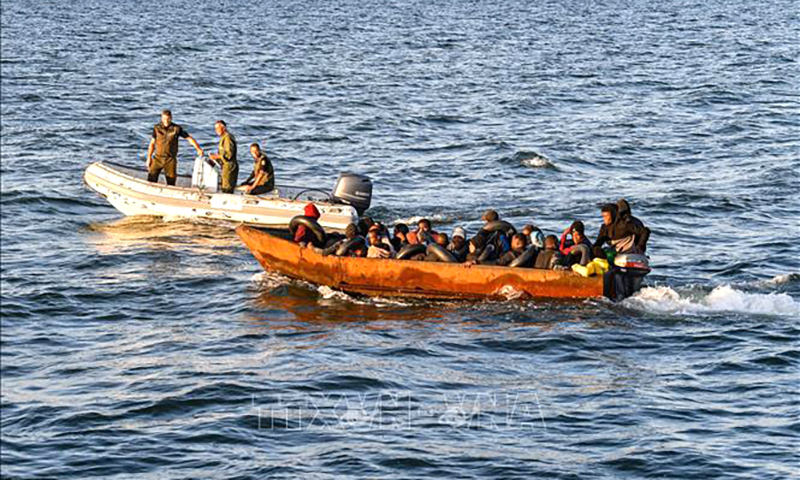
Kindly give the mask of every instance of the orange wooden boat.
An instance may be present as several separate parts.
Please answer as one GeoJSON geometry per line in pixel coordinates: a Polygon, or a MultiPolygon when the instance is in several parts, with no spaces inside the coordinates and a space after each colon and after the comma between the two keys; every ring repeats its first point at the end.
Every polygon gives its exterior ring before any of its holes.
{"type": "Polygon", "coordinates": [[[583,298],[602,297],[604,293],[604,277],[582,277],[570,271],[560,271],[524,268],[516,268],[404,260],[325,256],[310,248],[304,248],[293,242],[280,237],[278,232],[270,233],[260,229],[242,225],[235,230],[265,270],[274,271],[290,277],[352,293],[389,297],[393,296],[450,299],[504,297],[518,293],[533,297],[556,298],[583,298]]]}

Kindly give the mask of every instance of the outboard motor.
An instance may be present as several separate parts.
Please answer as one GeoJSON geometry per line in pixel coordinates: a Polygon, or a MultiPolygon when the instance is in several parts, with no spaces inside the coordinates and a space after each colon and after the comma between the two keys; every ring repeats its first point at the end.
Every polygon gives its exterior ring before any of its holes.
{"type": "Polygon", "coordinates": [[[614,268],[604,275],[604,295],[615,301],[620,301],[636,293],[641,287],[645,277],[651,270],[647,256],[642,254],[619,254],[614,259],[614,268]]]}
{"type": "Polygon", "coordinates": [[[372,183],[369,177],[364,175],[349,173],[344,173],[339,176],[333,190],[332,197],[334,201],[353,206],[360,216],[370,207],[372,192],[372,183]]]}

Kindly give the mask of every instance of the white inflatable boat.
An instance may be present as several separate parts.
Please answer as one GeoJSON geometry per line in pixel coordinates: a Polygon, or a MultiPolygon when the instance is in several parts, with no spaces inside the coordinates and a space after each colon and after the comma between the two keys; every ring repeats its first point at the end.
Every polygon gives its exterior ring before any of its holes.
{"type": "Polygon", "coordinates": [[[372,183],[368,177],[356,174],[341,174],[331,193],[319,189],[290,186],[278,186],[271,192],[257,196],[237,192],[230,194],[219,192],[219,168],[206,158],[199,157],[195,160],[193,177],[179,175],[175,186],[167,186],[162,175],[158,183],[147,182],[147,171],[128,167],[109,162],[95,162],[85,170],[84,179],[87,186],[104,197],[117,209],[128,216],[139,215],[196,218],[220,220],[274,228],[287,228],[292,217],[303,214],[304,206],[310,201],[314,202],[321,214],[319,222],[326,230],[343,231],[347,225],[358,221],[358,217],[369,207],[371,201],[372,183]]]}

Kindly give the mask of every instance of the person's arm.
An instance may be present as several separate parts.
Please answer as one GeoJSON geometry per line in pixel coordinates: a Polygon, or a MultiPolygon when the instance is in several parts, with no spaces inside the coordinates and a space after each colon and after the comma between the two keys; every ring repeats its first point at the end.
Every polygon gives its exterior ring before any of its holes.
{"type": "Polygon", "coordinates": [[[265,176],[264,172],[260,170],[254,179],[252,173],[251,175],[245,183],[247,184],[250,180],[252,177],[252,181],[247,185],[249,185],[246,191],[248,193],[258,186],[263,176],[265,176]]]}
{"type": "Polygon", "coordinates": [[[567,236],[570,234],[570,228],[568,227],[567,229],[563,231],[560,241],[559,250],[561,252],[564,254],[568,254],[570,249],[570,248],[566,247],[567,236]]]}
{"type": "Polygon", "coordinates": [[[651,232],[649,228],[643,226],[640,230],[640,234],[637,235],[637,247],[642,253],[646,253],[646,246],[650,236],[651,232]]]}
{"type": "Polygon", "coordinates": [[[605,224],[601,226],[598,235],[595,241],[592,245],[594,249],[594,247],[602,247],[608,239],[607,229],[605,224]]]}
{"type": "Polygon", "coordinates": [[[146,167],[149,171],[152,163],[152,158],[155,148],[155,138],[151,137],[150,142],[148,148],[146,162],[146,167]]]}
{"type": "Polygon", "coordinates": [[[195,149],[198,155],[199,156],[203,156],[204,152],[202,148],[200,147],[198,143],[192,136],[188,135],[186,139],[195,149]]]}

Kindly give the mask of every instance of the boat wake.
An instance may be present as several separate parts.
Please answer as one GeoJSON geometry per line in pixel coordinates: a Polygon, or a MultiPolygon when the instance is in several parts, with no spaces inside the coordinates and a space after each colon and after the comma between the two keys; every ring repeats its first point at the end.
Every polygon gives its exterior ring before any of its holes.
{"type": "Polygon", "coordinates": [[[683,315],[702,315],[712,313],[724,313],[728,312],[785,316],[800,316],[800,301],[785,293],[750,293],[738,290],[729,285],[721,285],[708,292],[697,290],[691,290],[678,292],[669,287],[646,287],[635,295],[623,301],[624,306],[648,312],[656,312],[683,315]]]}

